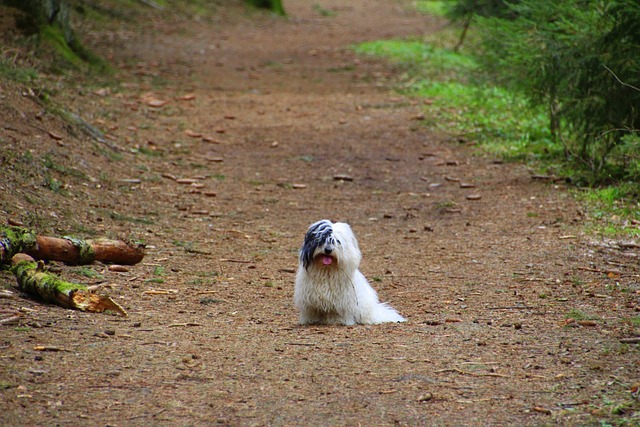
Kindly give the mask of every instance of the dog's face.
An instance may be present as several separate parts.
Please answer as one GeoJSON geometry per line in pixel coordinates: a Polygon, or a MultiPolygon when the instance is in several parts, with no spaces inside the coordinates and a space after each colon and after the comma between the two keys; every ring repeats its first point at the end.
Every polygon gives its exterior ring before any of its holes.
{"type": "Polygon", "coordinates": [[[345,223],[333,223],[328,220],[321,220],[311,225],[306,233],[303,245],[300,254],[300,261],[303,267],[308,270],[309,267],[322,268],[356,269],[360,262],[361,255],[359,250],[357,241],[349,225],[345,223]]]}

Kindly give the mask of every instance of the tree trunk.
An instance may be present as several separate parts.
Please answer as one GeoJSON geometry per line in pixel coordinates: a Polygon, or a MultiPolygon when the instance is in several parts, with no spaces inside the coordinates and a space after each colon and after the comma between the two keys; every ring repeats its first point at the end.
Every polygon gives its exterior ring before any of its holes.
{"type": "Polygon", "coordinates": [[[2,227],[0,231],[0,264],[7,263],[15,254],[26,253],[37,259],[61,261],[70,264],[89,264],[96,260],[108,263],[115,263],[127,265],[138,264],[144,258],[144,247],[121,241],[104,239],[85,240],[68,237],[62,238],[39,236],[29,230],[18,227],[2,227]]]}
{"type": "Polygon", "coordinates": [[[44,25],[58,26],[62,30],[65,41],[71,47],[74,42],[74,35],[69,20],[69,8],[66,0],[0,0],[0,3],[4,3],[10,6],[17,7],[26,13],[35,23],[37,27],[44,25]]]}
{"type": "Polygon", "coordinates": [[[26,252],[30,255],[37,259],[55,260],[64,262],[68,264],[89,264],[95,261],[128,265],[138,264],[143,258],[144,254],[143,247],[119,241],[106,239],[84,240],[66,237],[67,238],[60,238],[37,236],[36,241],[36,246],[26,252]]]}

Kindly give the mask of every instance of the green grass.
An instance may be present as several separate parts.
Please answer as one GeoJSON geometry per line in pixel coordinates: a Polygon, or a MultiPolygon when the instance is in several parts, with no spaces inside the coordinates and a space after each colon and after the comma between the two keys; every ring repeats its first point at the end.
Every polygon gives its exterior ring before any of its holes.
{"type": "Polygon", "coordinates": [[[318,4],[314,4],[313,6],[313,10],[320,15],[324,17],[332,17],[336,15],[336,12],[322,7],[322,6],[318,4]]]}
{"type": "Polygon", "coordinates": [[[15,65],[9,60],[4,58],[0,58],[0,77],[3,79],[10,80],[18,83],[29,84],[35,82],[38,78],[38,72],[31,68],[22,68],[15,65]]]}
{"type": "Polygon", "coordinates": [[[447,4],[452,2],[433,0],[418,0],[414,2],[416,9],[422,13],[427,14],[438,16],[445,16],[447,8],[447,4]]]}
{"type": "Polygon", "coordinates": [[[476,61],[469,56],[455,52],[449,49],[441,48],[434,45],[425,43],[420,40],[397,40],[387,40],[367,42],[357,45],[354,50],[360,54],[384,57],[399,65],[409,68],[421,79],[429,77],[442,81],[452,81],[460,74],[467,75],[477,68],[476,61]]]}
{"type": "Polygon", "coordinates": [[[75,273],[81,276],[86,277],[92,279],[103,279],[105,278],[101,274],[89,267],[83,266],[82,266],[75,269],[75,273]]]}
{"type": "Polygon", "coordinates": [[[632,222],[640,220],[640,196],[637,184],[631,183],[622,183],[601,188],[587,189],[576,193],[576,197],[586,206],[589,218],[593,221],[592,227],[594,232],[607,236],[614,236],[621,235],[631,237],[640,237],[640,228],[632,222]]]}
{"type": "Polygon", "coordinates": [[[121,214],[113,211],[108,213],[109,217],[117,221],[137,223],[143,224],[150,225],[154,223],[154,221],[148,218],[142,217],[134,217],[126,215],[121,214]]]}
{"type": "Polygon", "coordinates": [[[581,310],[577,309],[572,309],[564,316],[568,319],[573,319],[577,321],[590,320],[598,320],[600,319],[596,316],[590,315],[581,310]]]}

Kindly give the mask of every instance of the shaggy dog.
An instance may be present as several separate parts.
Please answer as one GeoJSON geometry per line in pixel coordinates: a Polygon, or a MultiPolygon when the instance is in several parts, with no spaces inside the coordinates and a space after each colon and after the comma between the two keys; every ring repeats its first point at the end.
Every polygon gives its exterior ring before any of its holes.
{"type": "Polygon", "coordinates": [[[365,324],[377,324],[387,322],[402,322],[406,320],[387,304],[379,302],[376,291],[370,286],[366,278],[358,269],[361,259],[361,255],[356,238],[348,224],[344,223],[333,223],[328,220],[321,220],[311,225],[306,234],[300,254],[294,294],[294,303],[299,312],[299,324],[340,324],[344,325],[365,324]]]}

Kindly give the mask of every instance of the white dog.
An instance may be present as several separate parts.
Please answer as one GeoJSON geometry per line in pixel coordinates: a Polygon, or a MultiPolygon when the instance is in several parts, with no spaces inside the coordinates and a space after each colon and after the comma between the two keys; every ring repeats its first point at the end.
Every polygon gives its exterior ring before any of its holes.
{"type": "Polygon", "coordinates": [[[294,302],[300,313],[299,318],[300,324],[341,324],[345,325],[364,324],[375,324],[387,322],[402,322],[406,320],[387,304],[379,302],[376,292],[369,284],[366,278],[358,269],[361,259],[361,255],[356,238],[348,224],[344,223],[333,223],[328,220],[321,220],[311,225],[306,233],[299,260],[299,266],[295,283],[294,302]]]}

